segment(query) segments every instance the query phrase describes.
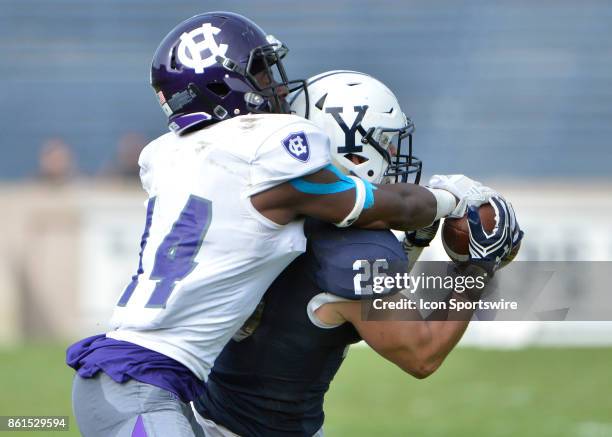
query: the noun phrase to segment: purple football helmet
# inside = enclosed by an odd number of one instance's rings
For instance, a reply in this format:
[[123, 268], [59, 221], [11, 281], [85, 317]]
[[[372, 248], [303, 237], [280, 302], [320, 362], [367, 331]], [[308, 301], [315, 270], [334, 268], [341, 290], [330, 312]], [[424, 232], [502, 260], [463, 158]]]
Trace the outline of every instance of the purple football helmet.
[[169, 128], [178, 134], [202, 125], [249, 113], [289, 113], [289, 105], [284, 101], [287, 94], [306, 87], [306, 80], [288, 80], [281, 60], [288, 52], [287, 47], [270, 35], [266, 35], [262, 29], [250, 20], [238, 14], [226, 12], [211, 12], [194, 16], [176, 26], [163, 40], [157, 49], [152, 62], [151, 82], [163, 111], [168, 117]]

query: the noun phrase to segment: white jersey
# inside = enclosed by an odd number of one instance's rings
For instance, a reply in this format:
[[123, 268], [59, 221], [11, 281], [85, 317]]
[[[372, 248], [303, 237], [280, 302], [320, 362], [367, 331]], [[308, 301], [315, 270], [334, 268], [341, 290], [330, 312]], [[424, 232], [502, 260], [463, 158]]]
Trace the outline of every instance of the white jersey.
[[123, 293], [111, 319], [112, 330], [106, 336], [138, 344], [179, 361], [204, 380], [223, 347], [253, 311], [270, 284], [290, 262], [306, 249], [302, 221], [295, 221], [283, 226], [277, 225], [257, 212], [250, 202], [250, 196], [292, 179], [317, 171], [329, 164], [329, 139], [320, 129], [305, 119], [290, 115], [265, 114], [236, 117], [181, 137], [169, 133], [155, 140], [143, 150], [139, 161], [143, 186], [149, 195], [146, 224], [142, 240], [138, 273]]

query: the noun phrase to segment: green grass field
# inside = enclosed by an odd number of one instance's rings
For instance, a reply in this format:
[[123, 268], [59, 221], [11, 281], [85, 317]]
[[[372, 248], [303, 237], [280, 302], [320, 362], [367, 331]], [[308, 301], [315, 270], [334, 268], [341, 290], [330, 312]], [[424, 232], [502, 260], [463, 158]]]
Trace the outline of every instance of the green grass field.
[[[612, 436], [612, 349], [531, 349], [515, 351], [500, 351], [461, 349], [454, 351], [439, 371], [426, 380], [413, 379], [378, 357], [367, 348], [353, 347], [326, 399], [326, 436], [480, 436], [597, 437]], [[70, 393], [72, 371], [64, 365], [63, 347], [45, 345], [0, 351], [0, 415], [70, 415]], [[32, 436], [79, 436], [74, 420], [71, 416], [70, 432], [7, 432], [0, 435]]]

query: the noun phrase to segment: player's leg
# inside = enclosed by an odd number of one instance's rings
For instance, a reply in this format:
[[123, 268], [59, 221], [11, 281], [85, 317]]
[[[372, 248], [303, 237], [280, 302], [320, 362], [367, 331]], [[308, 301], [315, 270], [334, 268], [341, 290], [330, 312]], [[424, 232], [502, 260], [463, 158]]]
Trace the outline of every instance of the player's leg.
[[202, 437], [203, 433], [193, 418], [193, 414], [189, 405], [182, 402], [173, 394], [160, 388], [133, 380], [121, 384], [117, 383], [101, 371], [95, 378], [86, 379], [76, 375], [73, 386], [73, 406], [79, 429], [84, 437], [163, 437], [167, 436], [188, 437]]
[[239, 437], [239, 436], [223, 426], [216, 423], [212, 420], [205, 418], [201, 415], [193, 408], [193, 413], [196, 420], [200, 427], [203, 429], [205, 437]]

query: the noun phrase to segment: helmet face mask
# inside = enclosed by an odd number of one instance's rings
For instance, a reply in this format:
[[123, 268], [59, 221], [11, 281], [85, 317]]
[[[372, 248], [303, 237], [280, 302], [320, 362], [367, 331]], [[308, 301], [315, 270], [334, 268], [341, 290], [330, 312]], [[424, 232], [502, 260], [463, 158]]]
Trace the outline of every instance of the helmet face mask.
[[267, 35], [255, 23], [240, 15], [227, 12], [213, 12], [198, 15], [180, 23], [163, 39], [154, 56], [151, 71], [151, 82], [164, 112], [168, 117], [169, 127], [177, 133], [184, 133], [196, 126], [250, 113], [288, 113], [289, 108], [285, 98], [288, 92], [299, 90], [307, 83], [303, 80], [289, 81], [281, 60], [288, 52], [288, 48], [271, 35]]
[[366, 74], [352, 71], [330, 71], [313, 77], [308, 80], [308, 89], [311, 99], [307, 101], [301, 91], [290, 96], [291, 109], [298, 115], [306, 116], [330, 136], [332, 161], [344, 172], [355, 175], [376, 184], [385, 183], [408, 182], [419, 183], [422, 166], [421, 161], [412, 154], [412, 138], [414, 126], [411, 120], [404, 115], [394, 94], [381, 82]]
[[370, 128], [362, 137], [362, 143], [370, 145], [383, 157], [387, 164], [386, 169], [382, 176], [381, 183], [405, 183], [409, 181], [410, 175], [414, 175], [413, 183], [419, 184], [422, 170], [422, 163], [412, 152], [412, 135], [415, 129], [412, 121], [407, 118], [406, 126], [401, 128]]
[[[286, 101], [286, 96], [291, 93], [303, 89], [307, 96], [306, 80], [289, 80], [285, 71], [282, 60], [288, 54], [288, 48], [270, 34], [266, 37], [270, 44], [255, 48], [251, 52], [247, 64], [245, 75], [256, 91], [245, 98], [251, 112], [256, 113], [266, 112], [275, 113], [290, 113], [289, 105]], [[260, 100], [257, 96], [267, 101], [268, 105], [262, 110], [257, 104]]]

